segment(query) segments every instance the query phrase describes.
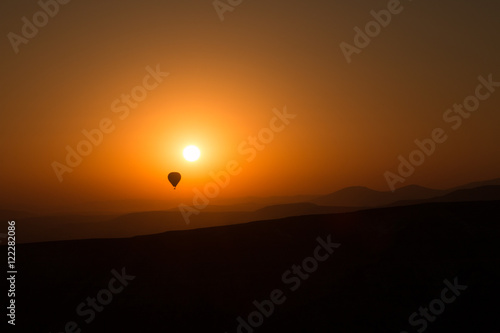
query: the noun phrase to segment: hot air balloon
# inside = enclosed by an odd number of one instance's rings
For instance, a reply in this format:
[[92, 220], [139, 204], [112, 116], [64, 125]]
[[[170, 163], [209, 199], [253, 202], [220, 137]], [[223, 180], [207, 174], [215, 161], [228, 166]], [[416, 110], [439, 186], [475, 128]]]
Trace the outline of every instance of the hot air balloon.
[[168, 179], [170, 183], [171, 183], [175, 191], [175, 189], [177, 185], [180, 181], [181, 180], [181, 176], [180, 173], [176, 172], [171, 172], [170, 174], [169, 172]]

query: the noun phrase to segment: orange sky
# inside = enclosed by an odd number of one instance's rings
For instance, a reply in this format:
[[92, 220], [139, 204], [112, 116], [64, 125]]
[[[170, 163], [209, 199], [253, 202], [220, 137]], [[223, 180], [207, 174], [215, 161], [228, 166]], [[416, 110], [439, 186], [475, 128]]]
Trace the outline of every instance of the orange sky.
[[[6, 207], [19, 203], [56, 205], [74, 202], [123, 199], [164, 199], [182, 201], [211, 180], [209, 173], [226, 169], [228, 161], [237, 161], [241, 170], [220, 193], [220, 197], [308, 194], [325, 194], [347, 186], [361, 185], [380, 190], [390, 190], [384, 172], [397, 172], [399, 155], [406, 157], [416, 148], [414, 140], [429, 138], [434, 128], [444, 128], [449, 138], [403, 183], [443, 188], [473, 181], [500, 177], [499, 137], [500, 129], [500, 87], [454, 131], [443, 119], [444, 112], [475, 92], [480, 74], [500, 83], [499, 4], [487, 0], [471, 2], [446, 0], [436, 3], [419, 1], [401, 3], [404, 9], [348, 64], [339, 45], [343, 42], [354, 44], [354, 28], [373, 20], [370, 11], [387, 9], [387, 1], [324, 1], [313, 4], [305, 1], [246, 1], [225, 14], [222, 23], [210, 1], [92, 1], [59, 4], [59, 12], [15, 53], [7, 36], [0, 45], [2, 100], [0, 133], [2, 201]], [[65, 165], [67, 145], [75, 149], [85, 137], [81, 131], [97, 129], [105, 118], [110, 120], [101, 141], [71, 172], [62, 174], [62, 183], [53, 168], [54, 160]], [[295, 116], [250, 162], [237, 148], [251, 136], [256, 136], [284, 107]], [[0, 5], [2, 32], [21, 34], [23, 16], [30, 18], [41, 8], [35, 1], [8, 1]], [[193, 164], [182, 159], [182, 149], [191, 143], [201, 148], [201, 159]], [[144, 99], [126, 111], [122, 95], [147, 91]], [[184, 175], [175, 194], [165, 178], [171, 170]], [[144, 79], [158, 67], [169, 76]], [[147, 85], [151, 91], [135, 87]]]

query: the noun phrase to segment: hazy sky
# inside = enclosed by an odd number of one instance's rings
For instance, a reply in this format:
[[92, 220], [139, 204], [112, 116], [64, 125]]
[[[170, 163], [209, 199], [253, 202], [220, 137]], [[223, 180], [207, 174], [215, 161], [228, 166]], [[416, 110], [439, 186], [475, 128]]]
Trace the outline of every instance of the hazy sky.
[[[221, 197], [330, 193], [345, 186], [361, 185], [380, 190], [390, 190], [384, 173], [398, 174], [399, 155], [408, 159], [418, 141], [430, 138], [434, 129], [441, 128], [447, 141], [437, 143], [434, 152], [396, 187], [415, 184], [441, 189], [473, 181], [500, 177], [500, 87], [479, 85], [478, 76], [500, 83], [500, 2], [487, 0], [469, 1], [343, 1], [247, 0], [219, 14], [210, 0], [72, 1], [54, 6], [55, 1], [41, 1], [53, 17], [39, 13], [41, 4], [34, 1], [5, 0], [0, 3], [0, 26], [5, 38], [0, 42], [2, 99], [0, 134], [2, 202], [6, 205], [17, 202], [57, 204], [91, 200], [187, 198], [210, 181], [209, 173], [225, 170], [229, 161], [236, 161], [238, 174], [230, 176], [230, 183], [220, 192]], [[72, 171], [59, 174], [54, 169], [55, 162], [68, 168], [67, 145], [76, 151], [79, 146], [88, 155], [73, 161]], [[195, 163], [184, 161], [181, 150], [190, 143], [200, 147], [203, 156]], [[168, 172], [177, 170], [184, 176], [174, 195], [166, 179]], [[378, 12], [388, 10], [378, 15], [384, 26], [369, 24], [370, 40], [355, 35], [356, 26], [363, 31]], [[473, 111], [446, 111], [478, 92], [480, 97], [466, 100]], [[91, 132], [97, 145], [85, 146], [83, 130]], [[273, 120], [286, 106], [290, 119]], [[348, 58], [339, 45], [350, 45]], [[31, 29], [34, 18], [40, 27]], [[100, 136], [94, 129], [107, 130]]]

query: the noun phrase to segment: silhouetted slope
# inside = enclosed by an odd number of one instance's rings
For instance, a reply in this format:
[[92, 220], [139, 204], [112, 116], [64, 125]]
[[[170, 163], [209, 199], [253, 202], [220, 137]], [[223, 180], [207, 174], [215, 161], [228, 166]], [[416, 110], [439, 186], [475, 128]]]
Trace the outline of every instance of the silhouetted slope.
[[500, 186], [500, 178], [496, 178], [498, 179], [493, 179], [489, 180], [481, 181], [474, 182], [463, 185], [449, 189], [448, 192], [451, 192], [463, 189], [469, 189], [486, 186]]
[[358, 210], [363, 208], [357, 207], [341, 207], [325, 206], [321, 206], [311, 203], [305, 202], [307, 203], [285, 204], [265, 207], [255, 211], [252, 215], [252, 220], [274, 219], [279, 218], [291, 216], [309, 215], [316, 214], [328, 214], [348, 212]]
[[[287, 300], [254, 332], [414, 332], [407, 321], [410, 315], [441, 295], [444, 279], [455, 279], [469, 287], [427, 328], [426, 332], [484, 332], [497, 326], [500, 268], [499, 201], [464, 203], [440, 203], [369, 210], [342, 214], [302, 216], [221, 227], [169, 232], [161, 234], [122, 239], [84, 240], [18, 245], [18, 257], [22, 264], [22, 274], [18, 275], [17, 303], [30, 305], [18, 307], [18, 330], [25, 332], [60, 332], [68, 321], [75, 320], [85, 332], [236, 332], [238, 316], [247, 317], [255, 308], [252, 302], [266, 300], [274, 289], [282, 289]], [[108, 286], [112, 268], [119, 271], [123, 268], [136, 278], [120, 293], [88, 324], [74, 311], [78, 305]], [[290, 291], [290, 284], [282, 282], [282, 274], [314, 253], [318, 237], [326, 238], [342, 245], [300, 284], [296, 291]]]
[[446, 202], [469, 201], [487, 201], [500, 200], [500, 185], [495, 186], [491, 185], [489, 186], [484, 186], [476, 188], [466, 189], [457, 190], [448, 194], [444, 196], [432, 199], [433, 202]]
[[400, 188], [394, 191], [378, 191], [360, 186], [348, 187], [327, 195], [316, 198], [310, 201], [319, 205], [347, 207], [377, 207], [389, 205], [398, 202], [406, 201], [408, 202], [421, 200], [422, 203], [427, 199], [443, 196], [452, 192], [463, 189], [470, 189], [485, 186], [500, 186], [500, 179], [494, 179], [485, 181], [475, 182], [463, 185], [450, 189], [443, 190], [431, 189], [416, 185], [411, 185]]
[[406, 200], [416, 200], [434, 197], [445, 194], [446, 191], [430, 189], [415, 185], [411, 185], [398, 189], [394, 192], [388, 191], [378, 191], [363, 187], [351, 187], [343, 189], [333, 193], [314, 200], [313, 202], [320, 205], [334, 206], [359, 207], [375, 207], [389, 204], [397, 201]]
[[404, 201], [396, 202], [390, 206], [402, 206], [420, 204], [424, 203], [443, 202], [458, 202], [487, 201], [491, 201], [500, 200], [500, 186], [491, 185], [489, 186], [484, 186], [476, 188], [462, 189], [454, 191], [443, 196], [438, 197], [425, 200]]
[[23, 243], [62, 240], [99, 238], [118, 238], [152, 234], [168, 231], [179, 230], [185, 230], [208, 227], [221, 226], [260, 220], [271, 219], [299, 215], [335, 213], [353, 211], [359, 209], [351, 207], [324, 207], [309, 203], [292, 204], [272, 206], [249, 212], [219, 212], [201, 210], [199, 214], [189, 216], [188, 224], [179, 210], [173, 211], [144, 212], [132, 213], [119, 216], [102, 215], [96, 216], [63, 215], [59, 216], [42, 216], [18, 219], [18, 243]]
[[[176, 202], [169, 200], [147, 200], [133, 199], [131, 200], [122, 200], [102, 201], [86, 202], [70, 205], [65, 205], [57, 207], [54, 211], [72, 215], [81, 212], [92, 212], [101, 214], [107, 212], [119, 215], [123, 215], [129, 213], [149, 211], [157, 211], [172, 210], [176, 210]], [[268, 206], [282, 204], [298, 203], [309, 201], [317, 197], [317, 195], [292, 195], [288, 196], [256, 197], [215, 198], [211, 199], [209, 208], [207, 206], [207, 211], [215, 212], [228, 211], [251, 211]], [[188, 205], [192, 202], [186, 201], [185, 204]], [[172, 188], [167, 190], [175, 191]]]

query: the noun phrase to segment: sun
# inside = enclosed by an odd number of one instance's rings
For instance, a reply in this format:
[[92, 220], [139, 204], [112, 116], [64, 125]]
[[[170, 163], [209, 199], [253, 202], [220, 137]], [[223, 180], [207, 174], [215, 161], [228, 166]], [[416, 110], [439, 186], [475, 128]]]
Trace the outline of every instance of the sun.
[[184, 158], [188, 161], [193, 162], [199, 159], [200, 155], [201, 154], [199, 149], [195, 146], [193, 145], [189, 145], [191, 146], [187, 146], [183, 151], [183, 154]]

